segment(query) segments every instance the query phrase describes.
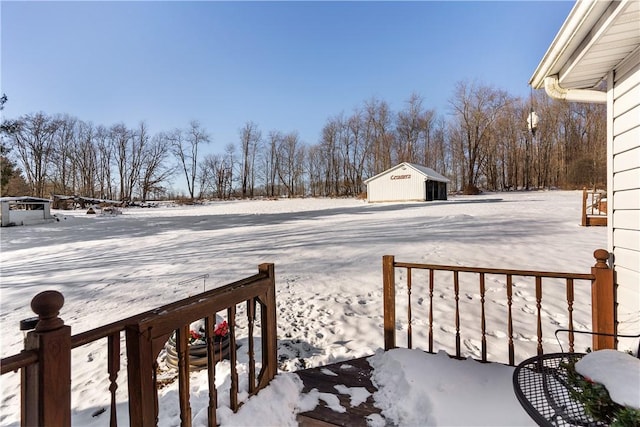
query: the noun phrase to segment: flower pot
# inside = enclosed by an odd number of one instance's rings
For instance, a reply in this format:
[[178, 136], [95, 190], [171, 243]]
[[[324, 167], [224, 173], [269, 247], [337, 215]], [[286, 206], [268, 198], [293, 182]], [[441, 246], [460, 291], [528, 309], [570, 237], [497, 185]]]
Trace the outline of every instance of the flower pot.
[[[205, 368], [207, 365], [207, 343], [201, 343], [199, 344], [189, 344], [189, 360], [190, 370], [195, 370]], [[229, 346], [230, 342], [229, 335], [222, 336], [224, 337], [215, 336], [213, 345], [214, 349], [214, 362], [229, 358]], [[175, 338], [175, 333], [169, 339], [165, 345], [166, 355], [166, 364], [177, 369], [178, 363], [178, 356]]]

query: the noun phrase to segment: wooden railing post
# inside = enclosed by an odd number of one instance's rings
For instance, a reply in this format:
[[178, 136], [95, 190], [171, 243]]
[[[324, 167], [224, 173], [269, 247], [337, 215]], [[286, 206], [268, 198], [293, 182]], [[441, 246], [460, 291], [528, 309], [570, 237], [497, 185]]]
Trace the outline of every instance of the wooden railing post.
[[[598, 249], [593, 253], [597, 263], [592, 267], [591, 271], [595, 278], [592, 284], [591, 295], [592, 293], [592, 312], [593, 332], [594, 332], [592, 344], [593, 350], [608, 349], [615, 349], [617, 344], [614, 336], [615, 330], [615, 296], [613, 271], [607, 264], [609, 253], [603, 249]], [[598, 333], [605, 334], [609, 334], [612, 336], [596, 335]]]
[[394, 256], [390, 255], [383, 255], [383, 289], [384, 329], [384, 342], [385, 350], [389, 350], [396, 347], [395, 332], [395, 269], [394, 265], [395, 263]]
[[267, 292], [265, 304], [261, 310], [262, 314], [262, 328], [267, 328], [262, 333], [262, 341], [263, 363], [266, 363], [266, 369], [264, 374], [266, 380], [265, 385], [273, 379], [277, 373], [278, 360], [277, 355], [277, 320], [275, 286], [275, 271], [274, 264], [270, 263], [259, 264], [259, 272], [267, 274], [269, 282], [269, 287]]
[[582, 201], [582, 206], [581, 225], [586, 227], [587, 223], [587, 212], [586, 208], [587, 204], [587, 192], [586, 188], [583, 188]]
[[45, 291], [36, 295], [31, 302], [31, 308], [38, 316], [38, 322], [34, 330], [29, 332], [25, 339], [25, 350], [34, 350], [38, 352], [38, 363], [24, 368], [22, 372], [22, 426], [71, 426], [71, 326], [65, 326], [63, 320], [57, 316], [64, 303], [64, 298], [62, 294], [56, 291]]
[[157, 393], [154, 383], [154, 362], [155, 358], [152, 349], [152, 342], [149, 329], [141, 330], [140, 325], [134, 324], [126, 327], [127, 370], [128, 376], [129, 408], [130, 427], [148, 427], [157, 425], [155, 403], [157, 399]]

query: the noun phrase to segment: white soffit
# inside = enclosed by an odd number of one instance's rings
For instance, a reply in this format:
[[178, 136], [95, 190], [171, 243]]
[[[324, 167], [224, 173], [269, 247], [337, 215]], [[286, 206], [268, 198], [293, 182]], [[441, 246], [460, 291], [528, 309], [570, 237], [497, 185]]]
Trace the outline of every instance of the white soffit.
[[567, 89], [589, 89], [597, 87], [611, 70], [615, 68], [622, 60], [640, 46], [640, 0], [607, 1], [588, 0], [577, 2], [531, 79], [530, 83], [536, 90], [544, 86], [544, 77], [558, 75], [560, 86]]

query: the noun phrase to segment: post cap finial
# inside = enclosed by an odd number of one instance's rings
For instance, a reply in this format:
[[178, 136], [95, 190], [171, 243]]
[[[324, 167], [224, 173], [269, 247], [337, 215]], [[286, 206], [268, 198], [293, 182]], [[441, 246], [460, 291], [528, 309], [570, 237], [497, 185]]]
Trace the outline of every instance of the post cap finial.
[[595, 267], [598, 268], [608, 268], [607, 263], [609, 257], [609, 253], [607, 250], [603, 249], [598, 249], [596, 250], [595, 250], [593, 255], [596, 260], [596, 264]]
[[38, 332], [53, 330], [58, 328], [64, 325], [63, 320], [58, 317], [60, 310], [64, 304], [64, 297], [60, 292], [51, 290], [39, 293], [31, 300], [31, 308], [38, 316], [39, 320], [34, 330]]

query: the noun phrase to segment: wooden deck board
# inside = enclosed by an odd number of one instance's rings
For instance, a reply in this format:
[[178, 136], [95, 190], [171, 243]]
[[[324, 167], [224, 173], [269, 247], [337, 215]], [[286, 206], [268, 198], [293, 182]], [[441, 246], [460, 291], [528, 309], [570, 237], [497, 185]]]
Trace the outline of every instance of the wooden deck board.
[[[380, 414], [381, 410], [374, 406], [373, 394], [378, 389], [371, 383], [371, 375], [372, 369], [367, 361], [367, 357], [360, 358], [295, 372], [302, 380], [304, 385], [303, 392], [307, 393], [314, 389], [322, 393], [328, 393], [336, 396], [339, 400], [341, 405], [347, 410], [343, 413], [337, 412], [326, 406], [322, 399], [315, 409], [298, 415], [298, 421], [301, 426], [311, 427], [332, 426], [367, 426], [367, 416], [374, 414]], [[350, 403], [350, 395], [340, 393], [334, 386], [343, 385], [350, 388], [357, 387], [363, 387], [371, 393], [365, 402], [353, 408]], [[326, 370], [333, 372], [337, 375], [328, 374]]]
[[607, 217], [605, 216], [587, 216], [586, 221], [586, 226], [607, 226]]

